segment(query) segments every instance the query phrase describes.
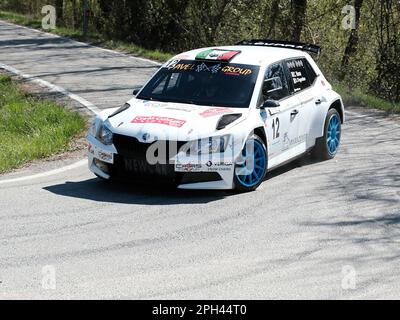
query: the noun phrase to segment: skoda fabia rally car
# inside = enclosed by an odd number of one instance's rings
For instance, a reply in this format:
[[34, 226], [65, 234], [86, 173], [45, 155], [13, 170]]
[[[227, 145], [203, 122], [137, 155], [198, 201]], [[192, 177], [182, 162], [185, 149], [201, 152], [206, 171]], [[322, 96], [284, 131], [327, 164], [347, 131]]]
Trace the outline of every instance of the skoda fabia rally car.
[[166, 181], [182, 189], [235, 189], [242, 192], [255, 190], [263, 181], [267, 172], [311, 151], [314, 156], [323, 160], [332, 159], [337, 154], [341, 138], [341, 126], [344, 121], [344, 106], [341, 98], [332, 88], [308, 52], [319, 54], [320, 48], [315, 45], [267, 40], [248, 40], [233, 46], [199, 49], [177, 55], [161, 67], [142, 89], [134, 91], [135, 96], [122, 107], [97, 116], [93, 123], [87, 136], [89, 168], [97, 176], [106, 180], [122, 178], [136, 183], [147, 182], [156, 183]]

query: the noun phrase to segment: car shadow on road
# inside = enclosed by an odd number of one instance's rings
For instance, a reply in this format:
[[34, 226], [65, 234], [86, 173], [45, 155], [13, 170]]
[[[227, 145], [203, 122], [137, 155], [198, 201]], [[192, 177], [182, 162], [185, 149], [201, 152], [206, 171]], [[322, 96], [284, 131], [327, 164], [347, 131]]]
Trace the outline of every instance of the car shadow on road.
[[126, 204], [159, 205], [192, 204], [205, 204], [220, 200], [235, 194], [230, 191], [198, 190], [185, 190], [177, 189], [173, 186], [165, 186], [154, 183], [154, 185], [127, 183], [129, 182], [107, 181], [103, 181], [97, 178], [76, 182], [67, 182], [60, 184], [46, 187], [43, 189], [60, 196], [91, 200], [98, 202]]
[[[235, 191], [229, 190], [186, 190], [178, 189], [173, 186], [164, 185], [160, 185], [156, 183], [148, 184], [136, 184], [131, 182], [111, 181], [104, 181], [97, 178], [75, 182], [67, 182], [60, 184], [46, 187], [43, 189], [61, 196], [91, 200], [99, 202], [129, 204], [158, 205], [191, 204], [204, 204], [214, 202], [226, 198], [239, 195]], [[267, 175], [266, 180], [273, 179], [298, 167], [310, 165], [316, 162], [309, 157], [302, 157], [292, 162], [273, 171]]]

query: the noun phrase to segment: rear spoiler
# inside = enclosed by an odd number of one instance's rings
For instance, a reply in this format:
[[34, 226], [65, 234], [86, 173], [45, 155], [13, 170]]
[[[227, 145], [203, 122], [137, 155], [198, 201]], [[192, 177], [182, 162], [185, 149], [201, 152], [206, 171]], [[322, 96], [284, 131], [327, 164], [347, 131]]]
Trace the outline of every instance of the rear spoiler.
[[236, 45], [241, 46], [257, 46], [278, 47], [307, 51], [319, 55], [321, 52], [321, 47], [316, 45], [306, 43], [287, 41], [274, 40], [264, 39], [265, 40], [259, 39], [254, 39], [250, 40], [244, 40], [236, 44]]

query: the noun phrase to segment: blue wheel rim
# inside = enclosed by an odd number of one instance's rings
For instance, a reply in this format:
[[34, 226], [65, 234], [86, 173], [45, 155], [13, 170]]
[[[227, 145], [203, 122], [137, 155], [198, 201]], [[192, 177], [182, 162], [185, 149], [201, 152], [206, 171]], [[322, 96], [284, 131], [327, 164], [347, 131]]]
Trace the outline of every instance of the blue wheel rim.
[[328, 151], [331, 155], [335, 155], [336, 154], [340, 144], [341, 134], [341, 124], [340, 120], [337, 115], [333, 115], [330, 119], [328, 126], [327, 139], [326, 144], [327, 142], [327, 147]]
[[254, 147], [250, 148], [251, 152], [245, 147], [242, 152], [242, 157], [250, 160], [251, 164], [249, 165], [248, 161], [236, 165], [235, 174], [237, 179], [243, 187], [251, 188], [257, 185], [261, 182], [264, 177], [267, 166], [267, 158], [265, 150], [261, 142], [254, 140], [250, 141]]

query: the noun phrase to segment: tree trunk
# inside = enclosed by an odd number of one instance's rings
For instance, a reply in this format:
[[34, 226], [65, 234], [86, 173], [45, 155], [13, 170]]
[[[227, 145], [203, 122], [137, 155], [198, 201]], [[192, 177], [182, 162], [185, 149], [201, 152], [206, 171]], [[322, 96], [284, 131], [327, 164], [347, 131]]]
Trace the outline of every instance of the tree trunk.
[[63, 22], [63, 18], [64, 14], [63, 9], [63, 0], [56, 0], [55, 3], [57, 18], [57, 24], [62, 24]]
[[291, 40], [294, 41], [299, 42], [301, 38], [301, 36], [302, 30], [305, 24], [306, 13], [307, 7], [307, 0], [293, 0], [291, 1], [292, 7], [292, 29]]
[[78, 28], [78, 13], [76, 0], [72, 0], [72, 4], [73, 20], [73, 28], [76, 29]]
[[265, 11], [264, 15], [267, 19], [263, 21], [263, 25], [267, 26], [268, 24], [269, 26], [268, 31], [264, 32], [266, 36], [271, 39], [275, 39], [276, 35], [276, 28], [277, 22], [279, 15], [279, 6], [280, 0], [274, 0], [271, 5], [272, 6], [266, 5], [265, 7]]
[[221, 2], [220, 0], [220, 5], [217, 9], [217, 14], [212, 17], [211, 20], [211, 33], [209, 39], [210, 43], [214, 43], [216, 38], [218, 29], [220, 25], [222, 18], [226, 8], [231, 1], [232, 0], [222, 0]]
[[345, 49], [341, 64], [341, 71], [339, 76], [339, 80], [343, 80], [346, 74], [346, 70], [349, 65], [349, 61], [352, 54], [354, 54], [357, 50], [359, 40], [358, 33], [359, 25], [361, 14], [361, 9], [363, 2], [363, 0], [355, 0], [354, 6], [355, 8], [355, 29], [352, 29], [351, 32], [347, 45]]

